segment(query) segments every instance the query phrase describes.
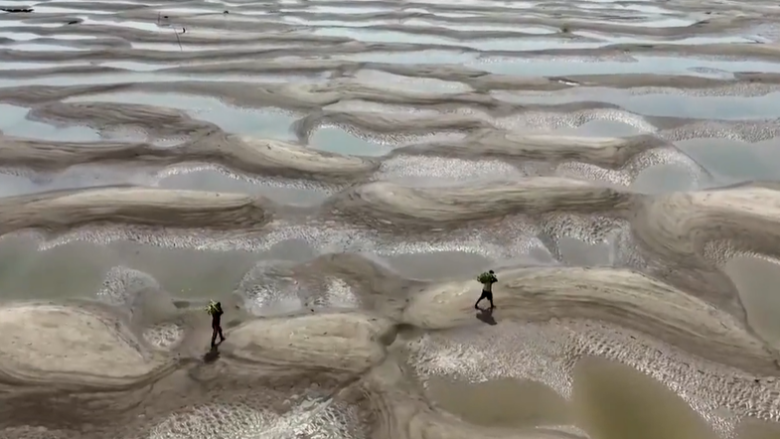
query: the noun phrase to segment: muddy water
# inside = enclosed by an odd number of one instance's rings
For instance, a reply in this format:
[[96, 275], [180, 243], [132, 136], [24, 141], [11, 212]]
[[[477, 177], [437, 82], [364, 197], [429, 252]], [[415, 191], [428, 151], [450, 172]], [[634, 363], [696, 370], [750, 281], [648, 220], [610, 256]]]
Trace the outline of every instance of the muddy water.
[[[90, 220], [104, 230], [128, 229], [125, 239], [105, 244], [82, 226], [80, 240], [42, 242], [16, 236], [0, 240], [0, 300], [106, 299], [120, 310], [131, 297], [162, 323], [136, 329], [173, 364], [148, 392], [123, 393], [114, 411], [107, 402], [67, 404], [41, 397], [34, 417], [7, 411], [22, 405], [25, 393], [0, 401], [0, 437], [30, 439], [33, 430], [59, 438], [174, 438], [311, 437], [337, 439], [449, 437], [639, 439], [778, 438], [777, 372], [756, 359], [780, 344], [777, 264], [766, 256], [700, 255], [698, 237], [721, 234], [719, 243], [766, 254], [776, 250], [777, 196], [775, 189], [747, 190], [727, 199], [695, 191], [754, 180], [777, 181], [778, 56], [773, 49], [780, 12], [772, 3], [609, 2], [383, 1], [265, 3], [208, 1], [161, 5], [134, 1], [95, 3], [81, 0], [39, 2], [32, 13], [0, 15], [0, 170], [0, 221], [24, 225], [29, 217], [58, 230]], [[208, 334], [206, 316], [165, 320], [171, 304], [167, 293], [177, 299], [217, 299], [246, 306], [230, 313], [225, 354], [216, 368], [200, 362]], [[487, 316], [472, 309], [481, 287], [473, 278], [486, 269], [497, 269], [496, 311]], [[107, 192], [96, 198], [48, 197], [56, 190], [80, 190], [114, 185], [142, 186], [159, 195]], [[77, 355], [52, 354], [56, 342], [25, 341], [28, 352], [71, 367]], [[435, 356], [405, 365], [397, 353], [439, 337]], [[17, 359], [0, 348], [0, 376]], [[711, 359], [687, 352], [712, 342]], [[242, 251], [255, 242], [276, 242], [270, 250]], [[736, 366], [715, 364], [714, 358], [748, 358]], [[253, 324], [269, 324], [257, 334], [240, 333]], [[35, 169], [7, 169], [5, 159]], [[90, 408], [89, 418], [73, 417], [81, 406]], [[522, 282], [507, 280], [532, 267]], [[198, 229], [183, 239], [177, 227]], [[80, 356], [101, 359], [96, 347]]]
[[503, 379], [476, 384], [448, 381], [442, 378], [437, 378], [427, 382], [427, 390], [431, 398], [441, 408], [469, 422], [482, 426], [519, 428], [570, 424], [572, 420], [568, 401], [549, 388], [538, 382]]
[[769, 165], [777, 159], [779, 153], [773, 140], [751, 143], [736, 140], [724, 139], [691, 139], [676, 142], [676, 146], [686, 153], [693, 157], [710, 171], [716, 174], [724, 181], [742, 181], [754, 179], [761, 180], [777, 180], [780, 176], [776, 168]]
[[773, 286], [780, 280], [780, 265], [775, 261], [749, 256], [733, 258], [725, 265], [724, 270], [729, 276], [738, 290], [752, 327], [766, 340], [773, 345], [777, 346], [780, 341], [780, 325], [776, 316], [776, 311], [780, 306], [780, 295], [773, 290]]
[[388, 257], [386, 259], [390, 266], [404, 276], [409, 278], [431, 280], [443, 280], [462, 276], [466, 273], [476, 273], [491, 268], [492, 261], [478, 255], [462, 252], [445, 251], [428, 254], [407, 254]]
[[574, 416], [585, 421], [583, 427], [597, 437], [612, 439], [624, 438], [628, 436], [646, 439], [661, 437], [706, 439], [714, 437], [714, 433], [705, 422], [676, 395], [672, 391], [643, 375], [618, 363], [592, 358], [580, 360], [574, 371], [573, 394]]
[[4, 300], [29, 298], [40, 299], [51, 299], [59, 297], [89, 298], [94, 296], [105, 280], [109, 270], [115, 267], [123, 267], [145, 273], [153, 277], [162, 289], [176, 296], [186, 298], [206, 298], [220, 296], [232, 290], [244, 274], [259, 257], [250, 253], [234, 252], [207, 252], [183, 249], [170, 249], [120, 242], [103, 246], [85, 242], [72, 242], [43, 252], [37, 251], [34, 244], [28, 240], [11, 238], [0, 242], [0, 256], [3, 262], [3, 272], [0, 276]]

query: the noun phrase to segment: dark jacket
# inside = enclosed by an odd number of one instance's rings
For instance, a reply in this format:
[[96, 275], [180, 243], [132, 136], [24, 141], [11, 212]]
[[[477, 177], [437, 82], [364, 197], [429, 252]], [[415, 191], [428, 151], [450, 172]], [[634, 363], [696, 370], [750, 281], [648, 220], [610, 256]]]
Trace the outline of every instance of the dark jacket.
[[206, 311], [211, 315], [212, 319], [212, 326], [219, 326], [221, 322], [221, 317], [224, 313], [219, 303], [214, 304], [210, 304]]

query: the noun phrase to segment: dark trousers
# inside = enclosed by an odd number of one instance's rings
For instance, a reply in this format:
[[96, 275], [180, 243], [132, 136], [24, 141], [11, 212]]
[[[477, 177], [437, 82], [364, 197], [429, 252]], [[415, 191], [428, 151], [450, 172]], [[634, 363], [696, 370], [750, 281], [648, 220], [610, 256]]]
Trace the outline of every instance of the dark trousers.
[[223, 335], [221, 325], [217, 324], [213, 324], [212, 327], [213, 333], [212, 331], [211, 345], [215, 347], [217, 335], [218, 336], [219, 336], [221, 341], [225, 341], [225, 337]]
[[490, 303], [490, 305], [491, 309], [495, 307], [493, 303], [493, 296], [492, 292], [483, 290], [481, 295], [475, 304], [475, 308], [478, 308], [478, 303], [485, 299], [487, 299]]

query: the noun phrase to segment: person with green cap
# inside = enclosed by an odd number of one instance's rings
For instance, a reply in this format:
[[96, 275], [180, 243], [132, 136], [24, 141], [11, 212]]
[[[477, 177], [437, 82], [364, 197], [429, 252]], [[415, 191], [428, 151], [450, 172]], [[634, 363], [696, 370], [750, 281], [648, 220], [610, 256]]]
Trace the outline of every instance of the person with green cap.
[[212, 318], [212, 331], [211, 346], [212, 348], [216, 347], [216, 339], [218, 335], [220, 338], [220, 343], [226, 340], [222, 332], [221, 323], [221, 317], [224, 312], [223, 311], [220, 302], [211, 301], [206, 309]]
[[483, 286], [481, 295], [475, 304], [475, 309], [480, 309], [479, 304], [483, 299], [487, 299], [490, 303], [490, 308], [491, 310], [495, 308], [493, 301], [492, 286], [493, 284], [499, 282], [493, 270], [489, 270], [488, 272], [484, 272], [477, 277], [477, 279]]

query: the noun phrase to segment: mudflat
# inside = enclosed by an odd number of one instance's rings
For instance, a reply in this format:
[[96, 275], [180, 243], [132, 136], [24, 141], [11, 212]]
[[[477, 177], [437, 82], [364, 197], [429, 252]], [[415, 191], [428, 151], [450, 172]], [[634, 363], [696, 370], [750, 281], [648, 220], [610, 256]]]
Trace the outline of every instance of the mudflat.
[[[780, 330], [774, 282], [780, 278], [780, 156], [775, 148], [780, 112], [780, 9], [769, 2], [403, 0], [317, 0], [164, 2], [51, 0], [27, 4], [0, 1], [0, 336], [0, 437], [10, 439], [283, 439], [754, 439], [777, 438], [780, 430]], [[477, 275], [495, 269], [494, 310], [474, 308], [481, 289]], [[212, 349], [208, 299], [222, 302], [225, 341]]]

